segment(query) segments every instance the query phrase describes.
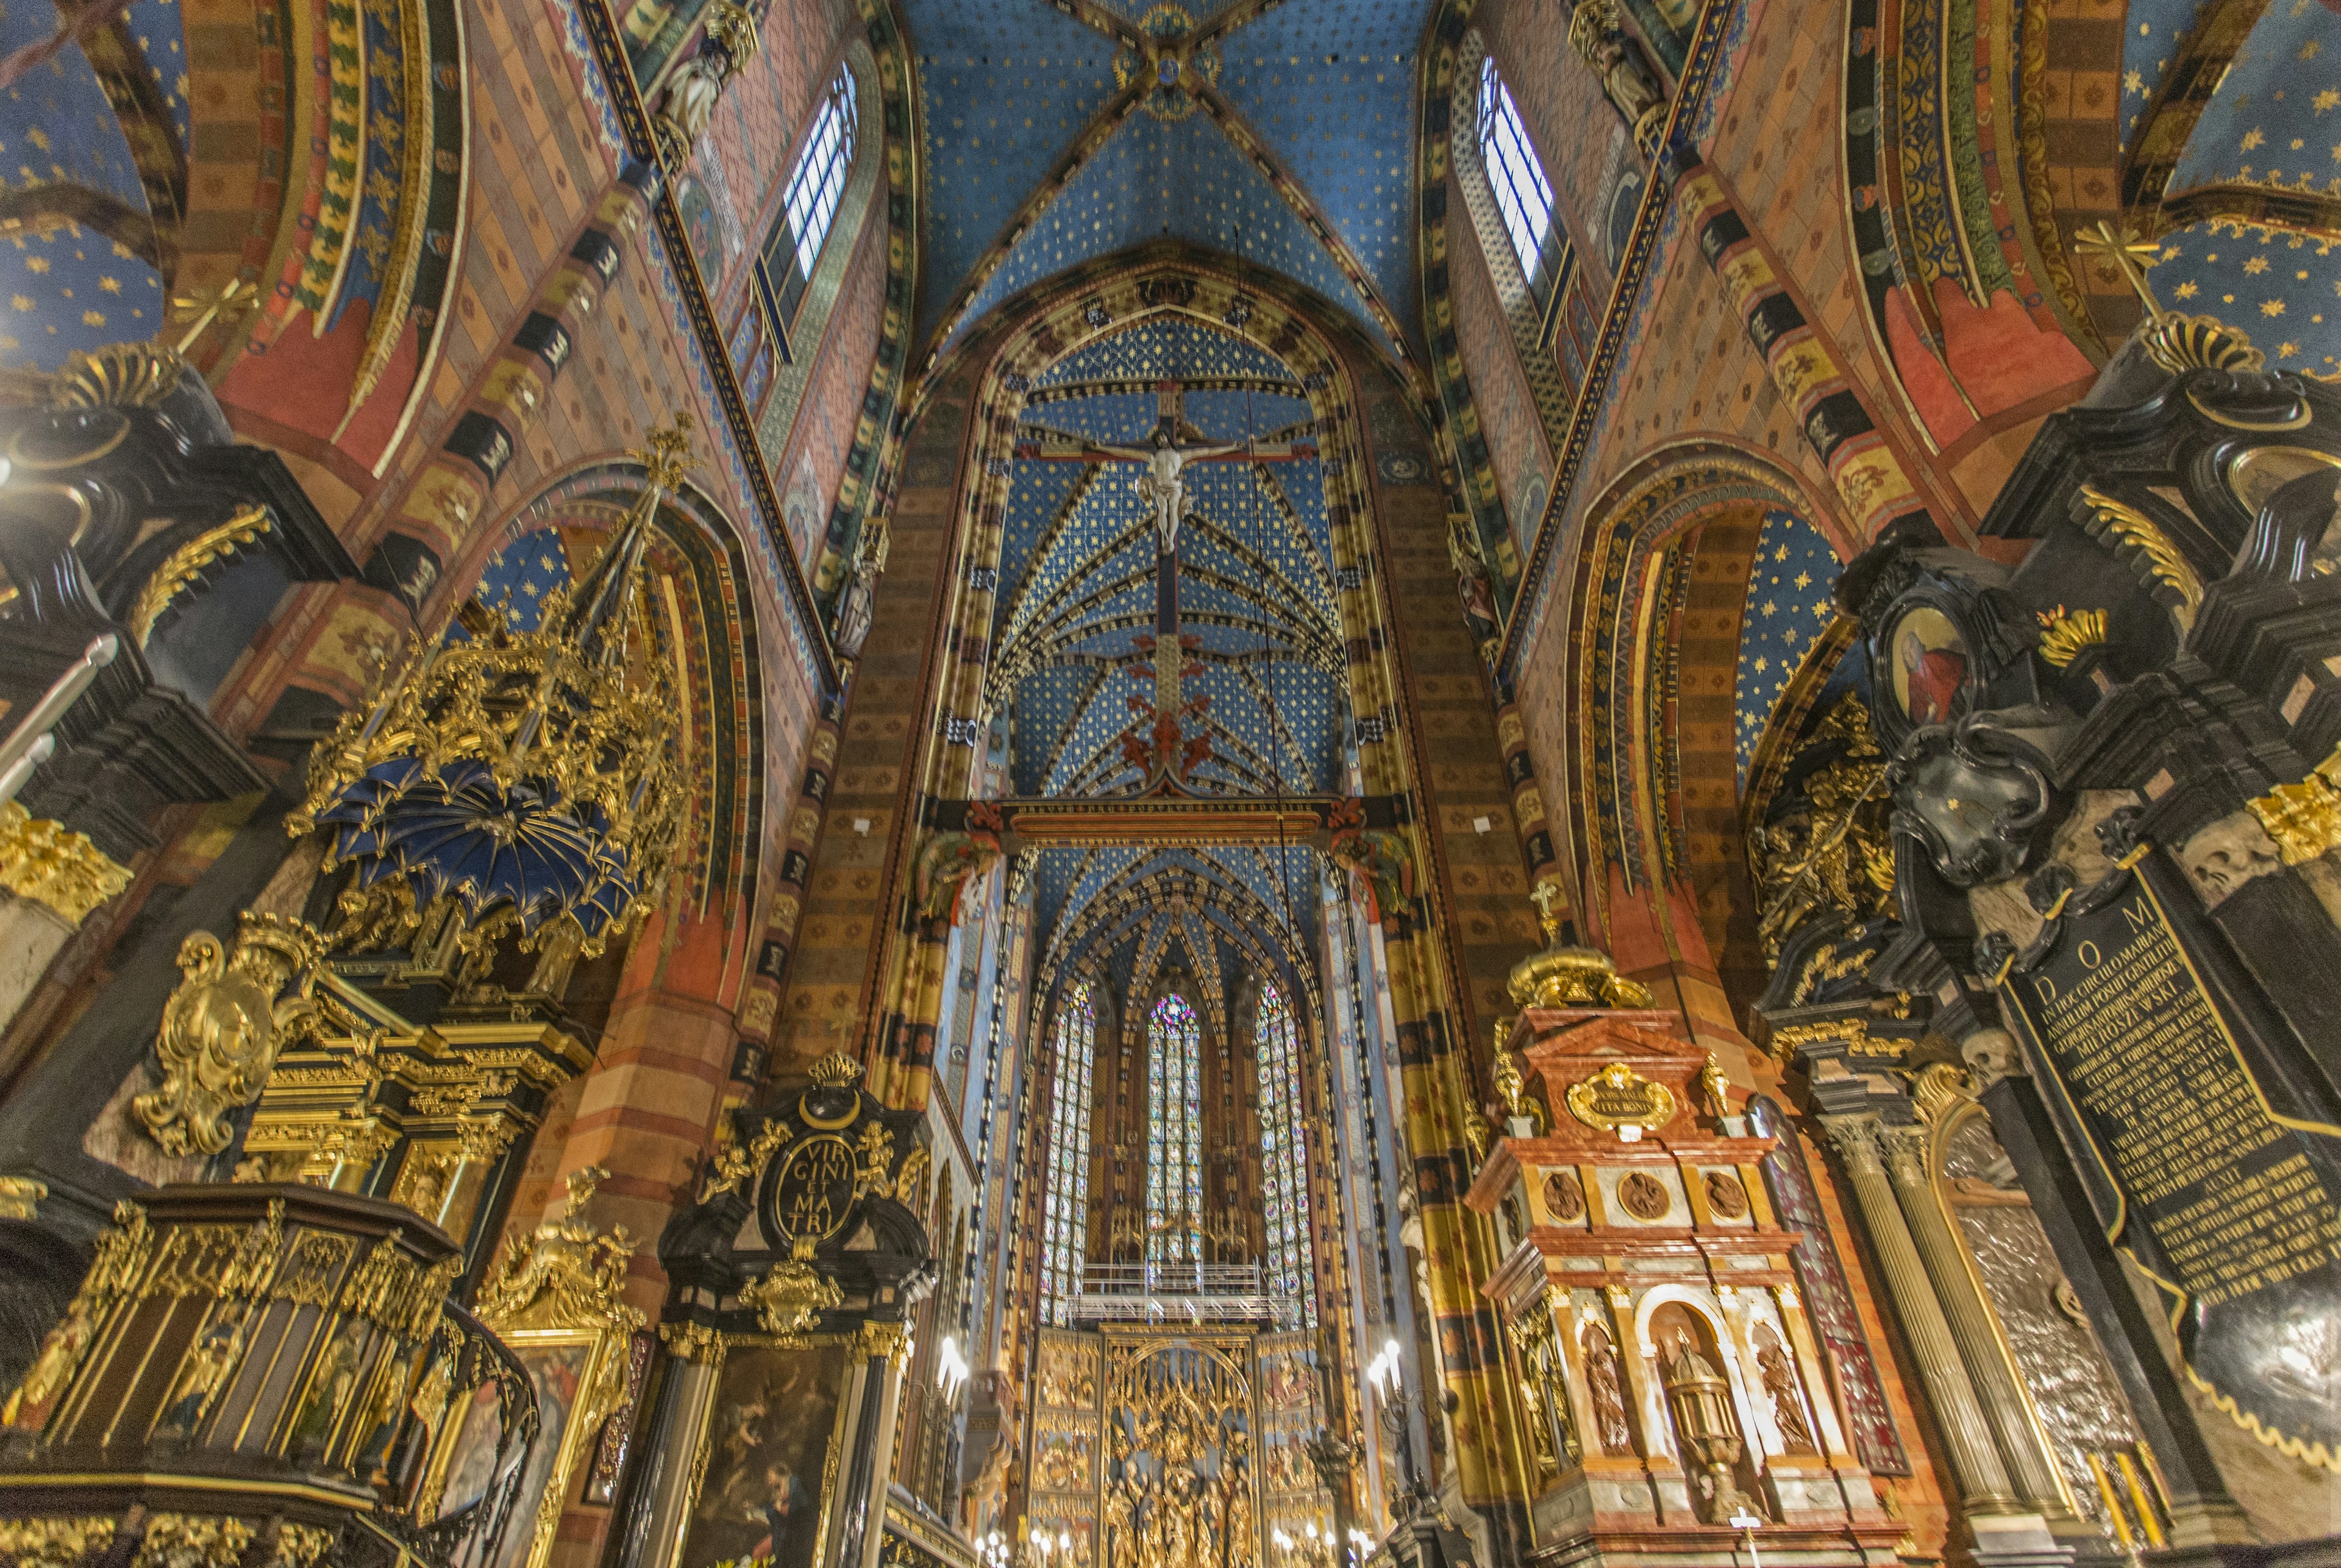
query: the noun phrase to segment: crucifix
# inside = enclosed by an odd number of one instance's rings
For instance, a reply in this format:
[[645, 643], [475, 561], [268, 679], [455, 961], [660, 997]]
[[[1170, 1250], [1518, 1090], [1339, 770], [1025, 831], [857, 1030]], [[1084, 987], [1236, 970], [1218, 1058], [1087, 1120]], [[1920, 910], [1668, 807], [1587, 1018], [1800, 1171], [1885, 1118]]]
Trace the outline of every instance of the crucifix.
[[1249, 446], [1249, 442], [1182, 444], [1179, 439], [1182, 415], [1182, 388], [1175, 380], [1157, 383], [1158, 424], [1147, 445], [1138, 446], [1092, 443], [1093, 449], [1103, 454], [1146, 464], [1134, 486], [1155, 511], [1154, 529], [1159, 556], [1166, 562], [1175, 554], [1179, 529], [1186, 509], [1182, 474], [1187, 464], [1220, 457]]
[[[1200, 650], [1200, 638], [1181, 633], [1178, 599], [1178, 534], [1188, 507], [1182, 472], [1190, 463], [1215, 460], [1250, 447], [1250, 441], [1182, 444], [1183, 389], [1177, 381], [1157, 383], [1158, 423], [1148, 444], [1138, 446], [1090, 443], [1091, 450], [1108, 457], [1144, 463], [1135, 487], [1154, 510], [1153, 532], [1157, 547], [1155, 628], [1151, 635], [1133, 639], [1141, 654], [1151, 654], [1155, 687], [1151, 699], [1134, 693], [1126, 700], [1136, 719], [1121, 742], [1123, 758], [1146, 772], [1149, 785], [1186, 776], [1211, 754], [1209, 734], [1185, 739], [1182, 720], [1199, 716], [1208, 708], [1208, 694], [1182, 694], [1183, 678], [1201, 673], [1200, 663], [1190, 666], [1189, 655]], [[1142, 680], [1145, 666], [1133, 664], [1130, 673]]]

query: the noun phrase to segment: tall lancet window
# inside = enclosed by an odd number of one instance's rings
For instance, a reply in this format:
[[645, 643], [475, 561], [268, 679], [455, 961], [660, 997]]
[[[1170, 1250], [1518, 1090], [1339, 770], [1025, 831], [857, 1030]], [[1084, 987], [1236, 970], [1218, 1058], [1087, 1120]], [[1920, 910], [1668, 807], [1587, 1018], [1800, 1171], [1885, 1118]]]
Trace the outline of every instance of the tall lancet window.
[[1298, 1031], [1290, 1008], [1279, 989], [1270, 983], [1260, 992], [1256, 1025], [1269, 1292], [1298, 1300], [1304, 1326], [1316, 1327], [1318, 1319], [1310, 1258], [1307, 1154], [1301, 1107]]
[[1151, 1012], [1149, 1058], [1150, 1108], [1146, 1208], [1148, 1226], [1148, 1263], [1200, 1261], [1202, 1166], [1200, 1144], [1200, 1024], [1194, 1010], [1185, 999], [1174, 994], [1162, 997]]
[[1044, 1321], [1069, 1325], [1085, 1258], [1095, 1014], [1089, 986], [1084, 983], [1071, 986], [1059, 1010], [1054, 1041], [1041, 1277], [1041, 1311]]
[[1480, 87], [1479, 138], [1486, 172], [1523, 275], [1540, 307], [1549, 299], [1559, 237], [1552, 225], [1553, 193], [1509, 90], [1498, 74], [1492, 57], [1483, 63]]

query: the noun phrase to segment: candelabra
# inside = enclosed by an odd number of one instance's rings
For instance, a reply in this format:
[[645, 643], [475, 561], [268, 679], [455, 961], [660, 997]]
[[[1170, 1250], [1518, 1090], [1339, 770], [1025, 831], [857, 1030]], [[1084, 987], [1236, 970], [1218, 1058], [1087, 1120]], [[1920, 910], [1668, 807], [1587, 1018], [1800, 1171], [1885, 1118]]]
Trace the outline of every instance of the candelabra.
[[1395, 1339], [1390, 1339], [1367, 1370], [1367, 1379], [1378, 1396], [1380, 1420], [1385, 1429], [1394, 1434], [1398, 1446], [1402, 1488], [1390, 1506], [1393, 1519], [1403, 1524], [1434, 1506], [1430, 1486], [1417, 1464], [1412, 1443], [1412, 1418], [1417, 1409], [1427, 1409], [1425, 1393], [1407, 1392], [1400, 1364], [1399, 1346]]

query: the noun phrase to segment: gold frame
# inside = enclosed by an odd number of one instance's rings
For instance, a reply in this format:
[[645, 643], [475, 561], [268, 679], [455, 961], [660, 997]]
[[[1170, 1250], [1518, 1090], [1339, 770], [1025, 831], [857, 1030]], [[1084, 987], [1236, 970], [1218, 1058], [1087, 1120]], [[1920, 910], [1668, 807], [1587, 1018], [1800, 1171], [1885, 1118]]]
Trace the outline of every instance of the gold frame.
[[[496, 1330], [498, 1337], [525, 1363], [528, 1350], [585, 1346], [588, 1351], [579, 1382], [579, 1394], [566, 1420], [542, 1497], [528, 1511], [530, 1543], [517, 1568], [543, 1568], [562, 1513], [569, 1504], [568, 1491], [579, 1453], [594, 1437], [624, 1393], [624, 1372], [633, 1330], [616, 1322], [598, 1326]], [[449, 1407], [434, 1445], [426, 1489], [434, 1518], [463, 1429], [466, 1404]], [[500, 1554], [510, 1547], [510, 1531], [520, 1523], [527, 1500], [518, 1500]]]
[[[855, 1371], [867, 1365], [868, 1358], [857, 1359], [852, 1353], [862, 1339], [858, 1333], [832, 1333], [802, 1334], [734, 1333], [718, 1331], [712, 1335], [712, 1348], [704, 1363], [709, 1367], [708, 1397], [702, 1400], [692, 1441], [690, 1477], [681, 1500], [672, 1550], [662, 1568], [683, 1568], [682, 1556], [705, 1479], [716, 1407], [725, 1363], [734, 1346], [743, 1350], [812, 1350], [840, 1345], [848, 1351], [843, 1367], [848, 1383]], [[841, 1386], [825, 1450], [819, 1494], [821, 1509], [812, 1563], [819, 1565], [826, 1560], [831, 1509], [842, 1461], [843, 1438], [852, 1404], [845, 1386]], [[542, 1568], [533, 1560], [526, 1568]]]
[[[517, 1568], [543, 1568], [565, 1506], [578, 1455], [624, 1397], [633, 1334], [643, 1326], [643, 1313], [623, 1302], [624, 1272], [633, 1246], [622, 1229], [604, 1235], [582, 1216], [605, 1171], [591, 1167], [571, 1174], [563, 1213], [513, 1242], [482, 1281], [477, 1296], [480, 1323], [513, 1352], [584, 1346], [586, 1362], [542, 1493], [533, 1510], [529, 1547]], [[424, 1496], [428, 1516], [437, 1517], [450, 1466], [461, 1439], [474, 1386], [461, 1407], [445, 1410], [434, 1439]]]

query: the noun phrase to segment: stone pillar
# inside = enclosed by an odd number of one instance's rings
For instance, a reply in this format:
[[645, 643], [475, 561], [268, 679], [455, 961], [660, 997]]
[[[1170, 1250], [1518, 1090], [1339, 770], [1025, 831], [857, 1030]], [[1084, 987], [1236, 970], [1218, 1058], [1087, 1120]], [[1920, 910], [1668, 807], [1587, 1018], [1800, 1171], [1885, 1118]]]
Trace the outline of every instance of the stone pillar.
[[1995, 1331], [1992, 1313], [1981, 1295], [1926, 1167], [1926, 1134], [1919, 1128], [1903, 1128], [1883, 1133], [1888, 1171], [1951, 1333], [1958, 1346], [1982, 1410], [1995, 1434], [2019, 1498], [2050, 1516], [2069, 1516], [2071, 1510], [2047, 1453], [2044, 1451], [2028, 1406]]
[[623, 1493], [631, 1499], [623, 1521], [614, 1522], [615, 1546], [610, 1559], [616, 1568], [669, 1568], [679, 1557], [688, 1523], [698, 1443], [715, 1395], [721, 1347], [716, 1336], [698, 1324], [677, 1323], [660, 1325], [667, 1351], [650, 1409], [640, 1418], [631, 1451], [641, 1457], [629, 1462]]
[[2038, 1513], [2020, 1512], [2006, 1468], [1880, 1157], [1881, 1129], [1874, 1115], [1824, 1116], [1823, 1126], [1846, 1168], [1898, 1317], [1908, 1339], [1951, 1463], [1978, 1560], [1994, 1564], [2068, 1564], [2072, 1554], [2054, 1543]]

